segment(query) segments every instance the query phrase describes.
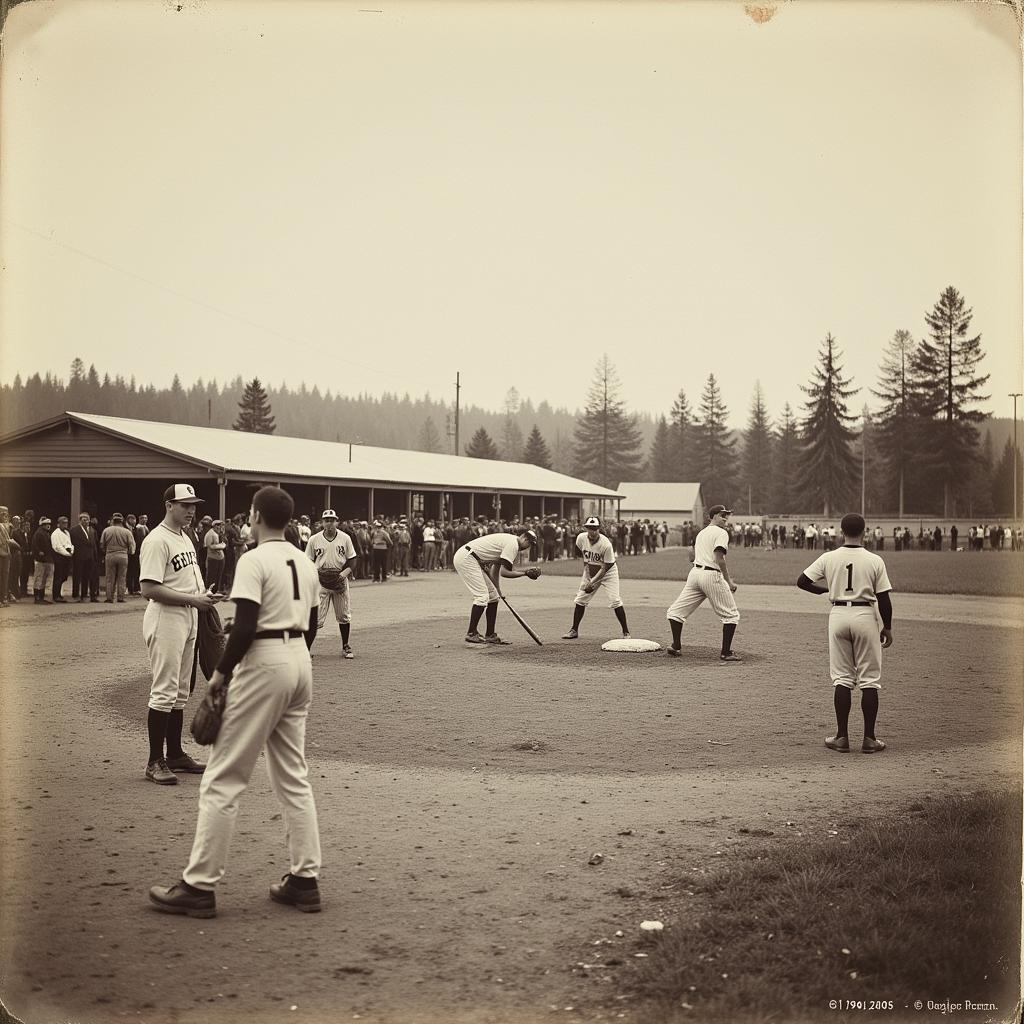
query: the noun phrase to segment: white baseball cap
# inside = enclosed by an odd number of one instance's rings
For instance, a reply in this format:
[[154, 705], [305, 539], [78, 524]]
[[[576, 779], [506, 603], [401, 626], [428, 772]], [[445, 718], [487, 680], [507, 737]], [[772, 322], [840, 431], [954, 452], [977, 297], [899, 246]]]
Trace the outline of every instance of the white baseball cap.
[[599, 528], [601, 524], [599, 518], [595, 516], [590, 516], [585, 520], [584, 524], [585, 528]]
[[204, 503], [204, 499], [199, 498], [196, 494], [193, 486], [185, 483], [180, 483], [170, 486], [164, 493], [164, 500], [179, 503]]
[[320, 518], [323, 520], [330, 519], [336, 520], [339, 518], [335, 510], [331, 509], [326, 509], [322, 514]]

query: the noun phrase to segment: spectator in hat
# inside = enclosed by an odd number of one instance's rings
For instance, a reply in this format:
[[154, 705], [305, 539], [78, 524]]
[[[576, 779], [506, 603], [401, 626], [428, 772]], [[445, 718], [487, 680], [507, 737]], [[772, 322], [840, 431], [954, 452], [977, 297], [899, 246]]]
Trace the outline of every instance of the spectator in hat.
[[50, 539], [51, 520], [44, 516], [39, 519], [39, 524], [33, 535], [31, 548], [34, 562], [34, 588], [35, 604], [52, 604], [45, 597], [47, 587], [51, 585], [54, 577], [54, 557]]
[[0, 505], [0, 607], [9, 607], [9, 598], [12, 543], [11, 539], [11, 528], [8, 518], [8, 508]]
[[218, 519], [212, 521], [211, 526], [204, 538], [204, 547], [207, 569], [205, 577], [209, 590], [215, 593], [220, 593], [224, 571], [226, 546], [223, 520]]
[[21, 517], [15, 515], [11, 517], [9, 534], [10, 538], [11, 559], [9, 583], [9, 600], [16, 603], [22, 595], [21, 583], [24, 558], [30, 556], [30, 540], [23, 529]]
[[113, 515], [109, 526], [105, 528], [100, 537], [100, 548], [103, 554], [105, 566], [105, 603], [113, 603], [115, 592], [119, 603], [124, 603], [125, 599], [128, 565], [130, 556], [136, 553], [136, 543], [133, 534], [125, 525], [124, 516], [118, 512]]
[[74, 550], [72, 558], [72, 577], [73, 581], [72, 596], [82, 603], [90, 598], [94, 602], [98, 602], [99, 584], [98, 564], [99, 560], [98, 536], [91, 525], [89, 514], [84, 512], [79, 515], [79, 523], [71, 531], [71, 539]]
[[66, 603], [62, 592], [65, 581], [71, 576], [72, 558], [74, 550], [68, 528], [69, 520], [67, 516], [62, 515], [58, 517], [57, 525], [52, 530], [50, 536], [51, 545], [54, 556], [54, 573], [52, 595], [54, 603]]

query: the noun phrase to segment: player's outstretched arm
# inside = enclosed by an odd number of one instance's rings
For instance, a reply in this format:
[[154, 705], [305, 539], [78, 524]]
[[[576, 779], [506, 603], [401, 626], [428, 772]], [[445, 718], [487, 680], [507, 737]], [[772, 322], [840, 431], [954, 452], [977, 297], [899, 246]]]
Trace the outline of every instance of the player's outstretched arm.
[[797, 587], [810, 593], [820, 595], [828, 592], [828, 588], [814, 584], [804, 573], [801, 573], [796, 583]]

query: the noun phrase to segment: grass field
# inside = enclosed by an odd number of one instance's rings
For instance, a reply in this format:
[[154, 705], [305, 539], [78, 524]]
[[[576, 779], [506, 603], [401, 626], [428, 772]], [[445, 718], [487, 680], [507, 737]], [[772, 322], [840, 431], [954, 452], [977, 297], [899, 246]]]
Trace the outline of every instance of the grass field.
[[888, 820], [859, 819], [837, 830], [837, 835], [778, 852], [778, 846], [743, 850], [713, 874], [684, 876], [677, 881], [686, 894], [678, 923], [656, 940], [657, 950], [634, 977], [634, 986], [644, 1005], [643, 1020], [659, 1022], [761, 1020], [795, 1021], [889, 1019], [936, 1020], [936, 1013], [915, 1009], [915, 1002], [993, 1004], [997, 1009], [951, 1011], [956, 1020], [1014, 1020], [1019, 983], [1021, 822], [1021, 792], [972, 794], [942, 802], [926, 797]]
[[[882, 553], [895, 592], [1004, 596], [1024, 596], [1024, 552], [886, 552]], [[794, 586], [799, 574], [821, 553], [787, 549], [769, 551], [739, 548], [731, 550], [728, 559], [730, 573], [738, 584], [773, 584]], [[652, 554], [619, 558], [620, 573], [624, 579], [684, 579], [690, 567], [688, 549], [670, 548]], [[580, 575], [582, 564], [578, 559], [541, 563], [543, 572], [559, 576]]]

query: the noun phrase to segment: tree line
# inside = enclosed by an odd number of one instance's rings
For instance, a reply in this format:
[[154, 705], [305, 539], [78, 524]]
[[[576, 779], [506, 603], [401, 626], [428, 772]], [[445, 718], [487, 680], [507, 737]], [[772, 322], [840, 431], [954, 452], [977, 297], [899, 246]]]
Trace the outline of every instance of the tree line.
[[[845, 375], [838, 340], [826, 333], [797, 411], [787, 402], [776, 419], [771, 418], [760, 382], [755, 385], [744, 429], [733, 430], [717, 379], [710, 374], [695, 405], [681, 388], [670, 410], [658, 416], [628, 413], [614, 367], [605, 355], [598, 363], [582, 412], [524, 400], [512, 387], [498, 413], [472, 406], [460, 412], [461, 449], [471, 457], [528, 462], [613, 488], [625, 481], [700, 481], [708, 502], [723, 501], [740, 511], [830, 515], [863, 506], [868, 514], [892, 513], [984, 516], [1013, 510], [1013, 450], [1009, 435], [998, 451], [988, 429], [982, 438], [978, 426], [987, 418], [976, 406], [992, 397], [982, 392], [990, 377], [981, 372], [981, 336], [970, 334], [972, 312], [956, 289], [948, 286], [924, 317], [927, 337], [916, 341], [908, 329], [894, 331], [869, 392], [878, 400], [875, 411], [853, 409], [854, 397], [862, 391]], [[257, 378], [225, 384], [199, 379], [186, 388], [178, 376], [164, 389], [105, 374], [75, 358], [68, 383], [49, 373], [0, 385], [0, 428], [5, 433], [67, 410], [297, 436], [441, 453], [453, 451], [452, 406], [432, 398], [393, 394], [348, 396], [312, 388], [265, 387]], [[1023, 507], [1024, 467], [1017, 453], [1018, 507]]]

